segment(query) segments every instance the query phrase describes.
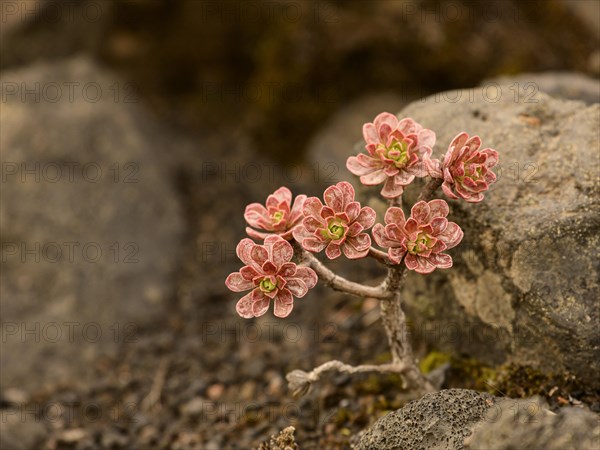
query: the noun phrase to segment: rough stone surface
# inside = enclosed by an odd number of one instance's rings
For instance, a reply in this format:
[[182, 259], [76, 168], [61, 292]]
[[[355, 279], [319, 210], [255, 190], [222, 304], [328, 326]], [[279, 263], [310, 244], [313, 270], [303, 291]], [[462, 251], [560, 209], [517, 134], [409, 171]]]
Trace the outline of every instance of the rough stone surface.
[[527, 95], [540, 91], [548, 94], [553, 97], [571, 100], [579, 100], [589, 104], [600, 102], [600, 80], [593, 78], [581, 73], [573, 72], [544, 72], [540, 73], [526, 73], [510, 76], [503, 76], [485, 81], [481, 86], [489, 86], [495, 83], [502, 86], [505, 95], [509, 95], [514, 92], [510, 89], [522, 88]]
[[[85, 374], [99, 367], [101, 355], [110, 355], [119, 344], [136, 343], [144, 328], [161, 318], [173, 293], [173, 279], [181, 247], [183, 220], [176, 192], [169, 180], [164, 156], [178, 143], [169, 140], [169, 133], [159, 127], [134, 104], [136, 97], [125, 91], [125, 84], [84, 57], [50, 64], [37, 64], [18, 71], [3, 73], [2, 130], [0, 144], [2, 155], [2, 254], [1, 295], [3, 349], [1, 353], [2, 387], [34, 387], [60, 380], [82, 380]], [[18, 92], [9, 95], [4, 86], [18, 86]], [[32, 92], [24, 96], [23, 85]]]
[[390, 413], [380, 419], [363, 434], [355, 447], [358, 450], [396, 450], [400, 449], [425, 450], [451, 450], [463, 448], [463, 440], [470, 435], [472, 426], [477, 422], [485, 418], [488, 410], [495, 402], [495, 398], [488, 394], [470, 390], [456, 389], [449, 389], [426, 395], [420, 399], [411, 402], [399, 410]]
[[518, 364], [529, 365], [541, 371], [569, 372], [591, 387], [600, 385], [597, 374], [600, 369], [599, 236], [600, 220], [598, 216], [600, 153], [599, 127], [600, 104], [586, 105], [580, 102], [559, 100], [539, 92], [532, 96], [523, 90], [515, 100], [513, 92], [497, 91], [497, 101], [489, 101], [495, 94], [477, 89], [439, 94], [411, 104], [399, 115], [409, 116], [436, 132], [438, 140], [433, 155], [442, 156], [452, 138], [460, 131], [481, 135], [484, 145], [499, 151], [498, 181], [479, 205], [450, 200], [452, 218], [462, 226], [466, 237], [452, 253], [456, 264], [452, 269], [427, 278], [412, 273], [407, 284], [407, 303], [415, 322], [427, 325], [429, 333], [421, 334], [437, 348], [466, 352], [490, 363], [499, 363], [507, 358]]
[[519, 401], [508, 399], [499, 401], [488, 413], [487, 418], [476, 425], [473, 429], [473, 433], [465, 441], [465, 448], [472, 450], [503, 450], [522, 449], [567, 450], [597, 450], [600, 446], [600, 417], [592, 412], [576, 408], [561, 408], [557, 414], [549, 413], [544, 408], [544, 404], [537, 398]]

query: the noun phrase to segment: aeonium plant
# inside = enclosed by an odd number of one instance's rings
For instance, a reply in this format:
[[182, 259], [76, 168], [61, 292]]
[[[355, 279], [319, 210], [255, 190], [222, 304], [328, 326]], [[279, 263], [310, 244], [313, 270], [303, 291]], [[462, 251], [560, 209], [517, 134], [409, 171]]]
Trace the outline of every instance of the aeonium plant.
[[[448, 198], [475, 203], [480, 202], [496, 177], [491, 170], [498, 162], [498, 152], [489, 148], [481, 149], [481, 138], [461, 132], [451, 142], [442, 160], [432, 159], [436, 134], [410, 118], [399, 119], [390, 113], [381, 113], [373, 121], [362, 126], [366, 152], [348, 158], [347, 167], [366, 186], [384, 185], [379, 194], [390, 203], [382, 222], [378, 224], [375, 211], [356, 200], [354, 187], [346, 180], [330, 186], [324, 191], [323, 199], [298, 195], [294, 200], [289, 188], [281, 187], [268, 197], [265, 205], [254, 203], [247, 206], [244, 216], [248, 225], [246, 231], [249, 237], [262, 242], [258, 243], [245, 237], [237, 246], [237, 256], [246, 265], [226, 278], [226, 286], [234, 292], [248, 292], [237, 302], [236, 310], [244, 319], [264, 316], [272, 303], [274, 316], [285, 318], [293, 311], [294, 299], [301, 299], [321, 280], [334, 289], [365, 298], [380, 299], [381, 314], [392, 356], [390, 364], [350, 366], [339, 361], [330, 361], [308, 372], [296, 369], [287, 375], [289, 387], [295, 394], [305, 392], [324, 372], [334, 370], [347, 373], [372, 372], [394, 372], [402, 375], [408, 388], [420, 392], [433, 391], [435, 387], [419, 370], [406, 335], [406, 321], [401, 302], [401, 290], [405, 274], [410, 270], [425, 276], [439, 269], [450, 269], [453, 264], [451, 255], [446, 252], [459, 244], [464, 236], [459, 225], [448, 220], [449, 206], [444, 199], [433, 199], [439, 187]], [[347, 280], [332, 271], [314, 255], [323, 252], [330, 261], [343, 256], [352, 260], [372, 257], [387, 269], [387, 278], [376, 287]], [[403, 191], [417, 178], [428, 178], [414, 205], [405, 213], [402, 203]]]

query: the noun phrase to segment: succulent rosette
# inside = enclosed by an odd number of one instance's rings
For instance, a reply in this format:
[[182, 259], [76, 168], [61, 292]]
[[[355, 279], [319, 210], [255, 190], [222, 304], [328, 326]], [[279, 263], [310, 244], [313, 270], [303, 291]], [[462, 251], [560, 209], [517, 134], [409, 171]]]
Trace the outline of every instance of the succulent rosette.
[[259, 317], [266, 313], [272, 300], [274, 304], [274, 315], [281, 318], [287, 317], [293, 309], [293, 297], [301, 298], [316, 285], [318, 279], [316, 273], [309, 267], [299, 266], [291, 261], [293, 254], [293, 249], [290, 243], [280, 236], [272, 235], [265, 238], [264, 245], [255, 244], [252, 240], [247, 238], [240, 241], [236, 249], [237, 255], [245, 265], [239, 272], [234, 272], [228, 276], [225, 283], [229, 289], [235, 292], [251, 291], [239, 300], [236, 306], [236, 310], [240, 316], [246, 318]]
[[294, 238], [307, 250], [314, 253], [324, 250], [329, 259], [335, 259], [343, 253], [348, 259], [356, 259], [364, 257], [368, 254], [371, 243], [370, 236], [364, 232], [373, 226], [376, 216], [375, 211], [369, 207], [361, 207], [360, 203], [355, 200], [355, 190], [349, 182], [341, 182], [326, 189], [324, 193], [324, 205], [317, 196], [306, 199], [303, 210], [304, 216], [301, 226], [294, 229]]
[[349, 157], [346, 164], [349, 171], [358, 176], [363, 184], [373, 186], [385, 183], [380, 193], [384, 197], [390, 199], [402, 195], [405, 186], [411, 183], [415, 177], [423, 177], [429, 174], [423, 160], [430, 157], [436, 138], [435, 134], [432, 130], [426, 129], [412, 119], [406, 118], [400, 120], [395, 116], [389, 113], [381, 113], [375, 118], [373, 123], [366, 123], [363, 127], [363, 134], [366, 144], [367, 154], [362, 153], [356, 156]]
[[281, 187], [272, 194], [268, 196], [265, 207], [259, 203], [253, 203], [247, 206], [245, 210], [244, 217], [250, 227], [246, 227], [246, 233], [251, 237], [257, 239], [264, 239], [270, 235], [278, 235], [289, 241], [292, 237], [292, 229], [299, 224], [303, 218], [302, 209], [307, 195], [298, 195], [292, 205], [292, 193], [287, 187]]
[[456, 246], [463, 239], [463, 232], [457, 224], [446, 219], [449, 209], [447, 202], [438, 198], [429, 202], [419, 201], [411, 208], [411, 217], [406, 221], [402, 208], [390, 207], [385, 214], [385, 227], [381, 224], [376, 224], [373, 229], [373, 236], [378, 245], [388, 249], [388, 256], [393, 263], [398, 264], [404, 259], [405, 264], [408, 269], [423, 274], [431, 273], [437, 268], [445, 269], [452, 267], [452, 260], [451, 256], [443, 252]]
[[496, 175], [490, 169], [498, 163], [498, 153], [490, 148], [481, 149], [481, 139], [477, 136], [470, 137], [466, 132], [462, 132], [453, 139], [442, 162], [435, 159], [426, 161], [428, 171], [432, 177], [443, 179], [442, 190], [449, 198], [456, 199], [461, 197], [468, 202], [474, 203], [481, 202], [484, 198], [483, 192], [488, 190], [490, 184], [496, 181]]

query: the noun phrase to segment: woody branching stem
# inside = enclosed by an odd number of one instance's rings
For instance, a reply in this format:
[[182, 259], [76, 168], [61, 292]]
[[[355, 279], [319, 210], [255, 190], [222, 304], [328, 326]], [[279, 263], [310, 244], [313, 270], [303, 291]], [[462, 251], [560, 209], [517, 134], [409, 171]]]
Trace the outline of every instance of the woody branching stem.
[[427, 201], [431, 200], [435, 192], [443, 183], [443, 179], [439, 178], [431, 178], [424, 187], [420, 193], [417, 201]]
[[385, 282], [386, 289], [391, 295], [391, 297], [382, 301], [380, 306], [382, 321], [388, 338], [392, 359], [392, 364], [403, 368], [402, 372], [409, 387], [419, 392], [430, 392], [435, 390], [434, 386], [424, 376], [416, 365], [412, 351], [412, 347], [408, 339], [406, 317], [402, 307], [401, 290], [401, 286], [406, 275], [405, 266], [402, 261], [399, 265], [393, 266], [388, 269], [388, 276]]

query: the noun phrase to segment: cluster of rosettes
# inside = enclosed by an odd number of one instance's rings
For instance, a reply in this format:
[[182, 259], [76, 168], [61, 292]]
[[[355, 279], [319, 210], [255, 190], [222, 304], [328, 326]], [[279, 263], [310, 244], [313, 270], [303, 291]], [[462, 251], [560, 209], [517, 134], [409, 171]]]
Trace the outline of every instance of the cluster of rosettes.
[[483, 194], [496, 179], [495, 175], [490, 169], [498, 163], [498, 153], [490, 148], [480, 149], [481, 139], [477, 136], [470, 137], [465, 131], [457, 135], [452, 141], [442, 161], [430, 157], [437, 137], [433, 131], [425, 128], [410, 118], [399, 120], [393, 115], [388, 113], [380, 113], [373, 122], [363, 125], [363, 134], [368, 154], [361, 154], [349, 157], [346, 164], [349, 171], [359, 177], [362, 183], [369, 186], [384, 183], [381, 196], [391, 199], [401, 196], [405, 187], [417, 177], [429, 176], [443, 180], [442, 189], [449, 198], [456, 199], [460, 197], [469, 202], [477, 203], [483, 200]]
[[[254, 203], [247, 206], [244, 216], [248, 225], [246, 232], [251, 238], [264, 240], [263, 246], [244, 238], [237, 247], [237, 255], [245, 266], [227, 278], [226, 285], [235, 292], [251, 291], [238, 301], [236, 310], [244, 318], [263, 316], [273, 300], [275, 316], [286, 317], [293, 309], [293, 297], [302, 298], [317, 282], [317, 275], [312, 269], [292, 262], [294, 254], [290, 241], [295, 240], [308, 252], [317, 253], [323, 251], [329, 259], [336, 259], [343, 253], [348, 259], [360, 259], [377, 250], [371, 247], [370, 229], [377, 245], [387, 250], [387, 258], [390, 264], [405, 264], [406, 268], [426, 275], [437, 268], [446, 269], [452, 266], [452, 257], [444, 252], [456, 246], [462, 240], [463, 232], [457, 224], [447, 220], [449, 208], [445, 200], [418, 201], [412, 208], [408, 220], [401, 208], [392, 206], [385, 213], [385, 224], [375, 224], [376, 214], [371, 207], [363, 207], [355, 199], [355, 190], [349, 182], [341, 182], [326, 189], [322, 201], [316, 197], [297, 196], [293, 202], [289, 188], [281, 187], [268, 197], [265, 205]], [[399, 120], [391, 114], [383, 113], [362, 127], [367, 153], [348, 157], [347, 168], [367, 186], [382, 184], [381, 195], [391, 201], [402, 195], [405, 188], [417, 177], [429, 176], [437, 180], [448, 197], [475, 203], [483, 200], [483, 194], [497, 178], [491, 170], [498, 162], [498, 152], [489, 148], [481, 149], [481, 138], [462, 132], [453, 139], [442, 161], [430, 158], [436, 139], [435, 133], [409, 118]]]

